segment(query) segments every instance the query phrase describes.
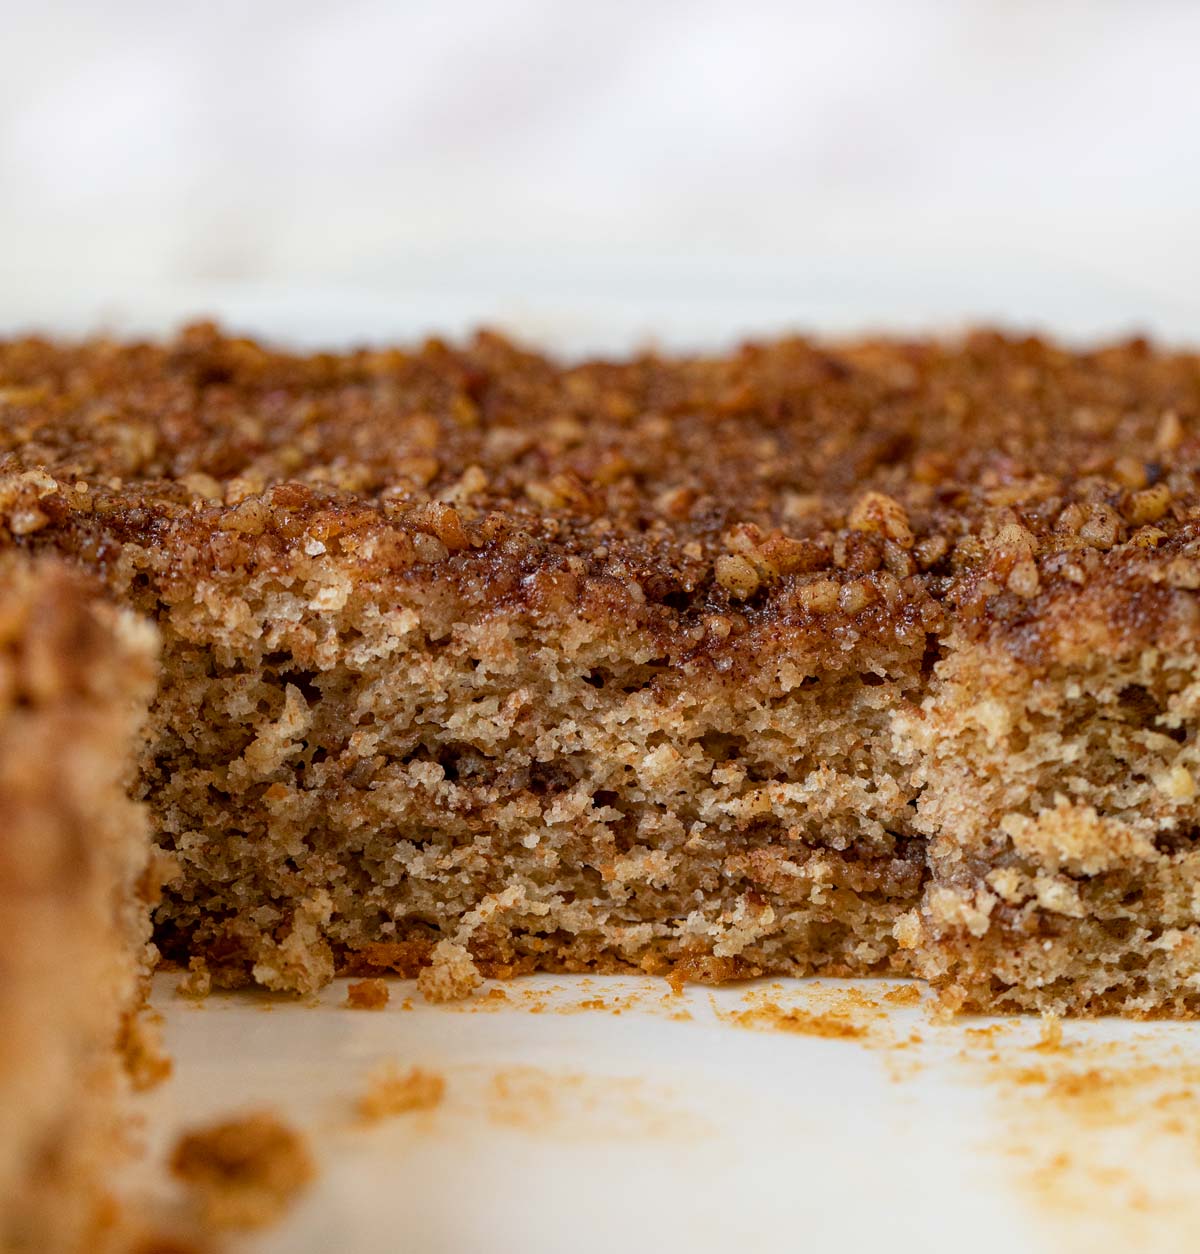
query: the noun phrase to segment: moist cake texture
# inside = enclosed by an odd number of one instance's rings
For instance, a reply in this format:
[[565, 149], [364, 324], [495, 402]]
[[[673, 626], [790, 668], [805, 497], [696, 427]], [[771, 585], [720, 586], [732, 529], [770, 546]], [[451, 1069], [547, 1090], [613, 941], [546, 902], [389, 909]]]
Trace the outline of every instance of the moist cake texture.
[[139, 763], [137, 791], [182, 872], [156, 912], [156, 943], [180, 962], [202, 958], [214, 979], [310, 992], [337, 972], [418, 974], [428, 996], [462, 996], [484, 976], [531, 970], [642, 970], [710, 981], [757, 974], [921, 974], [955, 1007], [1192, 1014], [1200, 1005], [1197, 700], [1200, 359], [1131, 342], [1088, 353], [987, 333], [952, 342], [767, 343], [722, 356], [561, 364], [484, 334], [469, 345], [301, 356], [194, 327], [169, 344], [0, 344], [0, 544], [61, 555], [97, 574], [114, 598], [158, 624], [164, 665]]
[[135, 1011], [150, 958], [146, 871], [150, 848], [146, 815], [127, 795], [135, 727], [153, 688], [153, 632], [130, 616], [94, 605], [95, 591], [79, 574], [54, 565], [32, 565], [0, 556], [0, 1128], [0, 1251], [45, 1254], [103, 1247], [104, 1187], [119, 1150], [117, 1046], [123, 1023]]

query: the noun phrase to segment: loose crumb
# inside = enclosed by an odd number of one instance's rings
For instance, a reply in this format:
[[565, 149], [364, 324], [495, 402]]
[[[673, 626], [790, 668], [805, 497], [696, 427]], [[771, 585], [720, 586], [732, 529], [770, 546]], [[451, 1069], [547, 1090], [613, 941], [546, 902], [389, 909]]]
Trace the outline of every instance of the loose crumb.
[[345, 1004], [348, 1008], [368, 1010], [378, 1010], [384, 1008], [389, 1002], [390, 994], [386, 982], [379, 978], [369, 978], [352, 983], [348, 986]]
[[394, 1064], [387, 1064], [369, 1077], [367, 1090], [360, 1096], [357, 1105], [358, 1114], [366, 1121], [373, 1122], [412, 1111], [433, 1109], [443, 1101], [446, 1086], [444, 1077], [439, 1073], [415, 1067], [403, 1074]]
[[183, 1135], [176, 1145], [170, 1163], [172, 1173], [187, 1184], [208, 1225], [220, 1228], [256, 1228], [275, 1222], [315, 1178], [316, 1167], [304, 1137], [268, 1111], [222, 1121]]
[[161, 1017], [152, 1012], [144, 1011], [126, 1016], [117, 1045], [133, 1088], [139, 1092], [146, 1091], [165, 1081], [172, 1074], [173, 1062], [162, 1042]]
[[920, 988], [914, 984], [902, 984], [888, 990], [882, 995], [882, 1000], [890, 1005], [907, 1006], [919, 1005], [922, 1000], [922, 994]]
[[728, 1020], [741, 1026], [763, 1028], [831, 1039], [854, 1039], [864, 1037], [868, 1029], [839, 1013], [814, 1013], [796, 1008], [786, 1009], [773, 1002], [764, 1002], [752, 1009], [732, 1012], [727, 1016]]
[[1038, 1043], [1034, 1048], [1046, 1052], [1053, 1052], [1061, 1050], [1063, 1046], [1063, 1029], [1061, 1020], [1056, 1014], [1048, 1013], [1042, 1016], [1041, 1035]]
[[431, 964], [421, 969], [417, 977], [417, 988], [427, 1001], [436, 1002], [459, 1000], [468, 997], [482, 982], [482, 977], [466, 948], [459, 944], [443, 939], [433, 948]]
[[695, 983], [712, 985], [728, 983], [738, 980], [754, 979], [763, 974], [762, 968], [740, 957], [721, 957], [703, 955], [690, 955], [679, 960], [664, 975], [673, 993], [682, 996], [687, 983]]
[[205, 959], [201, 956], [194, 956], [189, 961], [189, 972], [176, 983], [176, 993], [180, 996], [200, 1000], [207, 998], [212, 991], [212, 977]]
[[897, 1033], [891, 1008], [921, 1003], [921, 994], [917, 988], [906, 985], [890, 988], [847, 987], [814, 981], [805, 986], [801, 1004], [788, 1004], [781, 984], [775, 984], [746, 992], [738, 1009], [724, 1009], [715, 999], [712, 1003], [716, 1017], [727, 1023], [754, 1030], [787, 1032], [821, 1038], [851, 1040], [870, 1048], [885, 1048], [892, 1052], [906, 1044]]

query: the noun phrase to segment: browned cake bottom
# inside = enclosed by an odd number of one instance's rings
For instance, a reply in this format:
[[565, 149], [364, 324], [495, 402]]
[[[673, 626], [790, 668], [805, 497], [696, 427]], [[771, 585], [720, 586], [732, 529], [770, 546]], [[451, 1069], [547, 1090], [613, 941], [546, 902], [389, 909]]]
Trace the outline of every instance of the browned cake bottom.
[[1200, 631], [1200, 358], [1132, 343], [1089, 353], [982, 333], [957, 343], [768, 344], [716, 358], [560, 364], [484, 336], [469, 346], [298, 357], [197, 328], [168, 345], [0, 344], [0, 538], [9, 546], [69, 555], [161, 629], [164, 661], [136, 785], [181, 873], [156, 913], [157, 943], [181, 963], [203, 959], [215, 981], [311, 992], [338, 971], [416, 973], [429, 997], [462, 996], [484, 975], [536, 970], [640, 970], [713, 980], [763, 974], [921, 974], [956, 1008], [1191, 1014], [1200, 1009], [1200, 709], [1193, 682]]
[[142, 884], [150, 848], [146, 815], [127, 798], [133, 734], [152, 685], [152, 633], [144, 624], [90, 605], [94, 593], [76, 574], [48, 565], [35, 569], [0, 558], [0, 1129], [0, 1251], [45, 1254], [102, 1249], [106, 1183], [119, 1151], [118, 1101], [121, 1085], [116, 1045], [124, 1016], [133, 1012], [147, 964], [148, 914]]

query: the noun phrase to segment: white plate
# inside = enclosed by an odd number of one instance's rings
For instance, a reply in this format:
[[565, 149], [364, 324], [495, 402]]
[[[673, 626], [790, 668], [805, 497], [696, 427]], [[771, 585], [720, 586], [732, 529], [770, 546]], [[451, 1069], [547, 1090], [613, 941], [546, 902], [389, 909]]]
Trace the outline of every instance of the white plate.
[[[266, 995], [218, 995], [198, 1005], [174, 995], [171, 975], [157, 977], [153, 1004], [162, 1012], [177, 1074], [143, 1101], [151, 1147], [140, 1175], [162, 1193], [161, 1163], [179, 1130], [266, 1106], [306, 1133], [321, 1167], [316, 1186], [283, 1222], [246, 1244], [249, 1250], [293, 1254], [491, 1251], [495, 1254], [603, 1254], [614, 1249], [719, 1253], [801, 1249], [933, 1254], [1031, 1251], [1194, 1248], [1200, 1177], [1195, 1029], [1189, 1025], [1067, 1024], [1065, 1050], [1044, 1051], [1037, 1021], [966, 1021], [943, 1027], [930, 1022], [924, 1007], [886, 1003], [898, 982], [787, 981], [715, 990], [691, 987], [679, 998], [655, 979], [533, 977], [507, 986], [507, 1001], [433, 1006], [421, 1001], [410, 982], [393, 981], [390, 1004], [380, 1012], [345, 1009], [345, 980], [336, 981], [313, 1006]], [[435, 1069], [447, 1079], [442, 1105], [367, 1125], [355, 1105], [384, 1064]], [[760, 1011], [747, 1025], [733, 1017], [765, 1002], [815, 1015], [817, 1033], [842, 1023], [861, 1035], [838, 1038], [780, 1029], [778, 1015]]]

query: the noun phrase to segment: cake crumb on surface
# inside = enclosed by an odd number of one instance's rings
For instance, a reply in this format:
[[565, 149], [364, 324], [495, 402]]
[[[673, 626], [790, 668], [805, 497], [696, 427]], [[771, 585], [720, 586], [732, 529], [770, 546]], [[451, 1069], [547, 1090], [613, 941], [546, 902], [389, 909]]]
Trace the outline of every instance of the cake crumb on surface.
[[202, 956], [193, 956], [189, 961], [187, 973], [176, 983], [176, 993], [180, 996], [200, 1000], [207, 998], [212, 990], [213, 980], [206, 961]]
[[461, 1000], [469, 996], [482, 982], [482, 976], [464, 945], [443, 939], [433, 948], [431, 964], [421, 969], [417, 977], [417, 988], [427, 1001], [438, 1002]]
[[755, 1030], [785, 1032], [821, 1038], [851, 1040], [863, 1046], [893, 1050], [905, 1048], [920, 1041], [919, 1036], [900, 1030], [893, 1014], [922, 1003], [920, 989], [907, 983], [875, 988], [814, 981], [804, 984], [790, 997], [782, 984], [777, 983], [745, 992], [738, 1007], [724, 1008], [714, 1000], [713, 1009], [719, 1019], [734, 1026]]
[[481, 1100], [488, 1122], [542, 1138], [578, 1139], [611, 1138], [620, 1143], [631, 1139], [692, 1138], [711, 1134], [711, 1124], [679, 1100], [679, 1095], [671, 1086], [654, 1083], [644, 1076], [601, 1074], [551, 1069], [525, 1064], [499, 1068], [489, 1077]]
[[144, 1009], [126, 1016], [118, 1040], [118, 1048], [132, 1087], [138, 1092], [147, 1091], [169, 1078], [173, 1070], [173, 1061], [163, 1044], [161, 1016], [154, 1012]]
[[[1200, 1161], [1196, 1130], [1200, 1123], [1200, 1071], [1189, 1043], [1168, 1033], [1111, 1033], [1107, 1024], [1066, 1036], [1059, 1021], [1044, 1022], [1039, 1035], [1024, 1036], [1031, 1024], [964, 1030], [962, 1062], [977, 1069], [977, 1076], [996, 1089], [998, 1121], [986, 1147], [1004, 1160], [1020, 1193], [1052, 1235], [1052, 1248], [1070, 1254], [1110, 1248], [1180, 1251], [1193, 1250], [1200, 1213], [1197, 1189]], [[1001, 1049], [993, 1048], [999, 1035], [1005, 1036]]]
[[1063, 1049], [1063, 1028], [1061, 1018], [1053, 1013], [1049, 1013], [1042, 1016], [1040, 1040], [1034, 1048], [1046, 1052], [1054, 1052]]
[[883, 994], [883, 1000], [890, 1005], [903, 1006], [919, 1006], [923, 1000], [921, 990], [916, 984], [909, 983], [895, 985]]
[[379, 978], [369, 978], [351, 983], [348, 987], [345, 1004], [349, 1009], [381, 1010], [388, 1004], [390, 997], [389, 989], [385, 981]]
[[214, 1123], [183, 1135], [176, 1144], [170, 1162], [171, 1172], [187, 1185], [207, 1224], [220, 1228], [257, 1228], [276, 1221], [314, 1179], [317, 1170], [305, 1138], [273, 1113], [262, 1111]]
[[442, 1103], [445, 1093], [446, 1084], [443, 1074], [415, 1066], [403, 1073], [394, 1063], [388, 1063], [371, 1074], [365, 1091], [357, 1101], [357, 1112], [366, 1122], [373, 1122], [413, 1111], [433, 1109]]
[[764, 1002], [752, 1008], [731, 1012], [726, 1016], [729, 1021], [742, 1026], [763, 1028], [831, 1039], [850, 1039], [861, 1038], [867, 1034], [867, 1028], [839, 1012], [817, 1013], [794, 1007], [785, 1008], [774, 1002]]

